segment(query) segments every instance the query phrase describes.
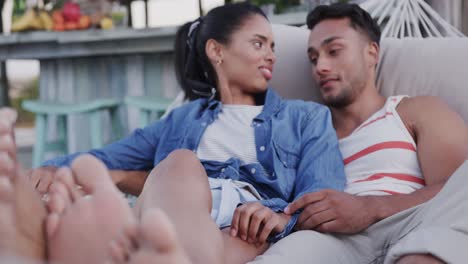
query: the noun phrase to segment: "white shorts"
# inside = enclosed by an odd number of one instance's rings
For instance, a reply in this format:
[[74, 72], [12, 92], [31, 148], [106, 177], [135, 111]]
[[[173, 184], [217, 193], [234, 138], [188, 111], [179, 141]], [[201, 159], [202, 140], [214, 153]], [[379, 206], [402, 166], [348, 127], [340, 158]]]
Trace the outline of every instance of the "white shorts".
[[231, 225], [233, 214], [238, 205], [238, 204], [248, 202], [257, 201], [261, 200], [261, 196], [251, 184], [239, 181], [234, 181], [230, 179], [219, 179], [209, 178], [209, 182], [212, 195], [212, 209], [211, 216], [218, 226], [222, 229]]

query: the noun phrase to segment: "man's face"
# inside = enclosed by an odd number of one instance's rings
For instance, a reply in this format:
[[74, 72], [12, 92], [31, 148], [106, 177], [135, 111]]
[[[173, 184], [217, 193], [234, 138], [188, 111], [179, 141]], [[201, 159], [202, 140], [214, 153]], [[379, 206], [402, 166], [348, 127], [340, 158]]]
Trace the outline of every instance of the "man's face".
[[370, 49], [375, 48], [366, 36], [352, 27], [348, 18], [342, 19], [331, 19], [325, 20], [316, 25], [311, 31], [308, 44], [308, 56], [311, 62], [312, 69], [312, 73], [318, 85], [325, 104], [331, 107], [338, 108], [345, 107], [352, 103], [365, 87], [375, 66], [376, 60]]

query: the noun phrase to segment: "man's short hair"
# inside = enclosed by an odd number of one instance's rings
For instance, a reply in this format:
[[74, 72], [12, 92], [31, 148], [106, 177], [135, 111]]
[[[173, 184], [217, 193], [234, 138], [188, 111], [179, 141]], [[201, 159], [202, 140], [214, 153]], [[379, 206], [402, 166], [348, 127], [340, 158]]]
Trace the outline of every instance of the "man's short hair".
[[321, 5], [317, 7], [308, 14], [307, 19], [307, 27], [311, 30], [319, 23], [324, 20], [329, 19], [334, 19], [349, 18], [352, 27], [357, 30], [360, 30], [369, 37], [370, 40], [380, 45], [380, 40], [381, 32], [379, 27], [375, 21], [372, 18], [369, 13], [364, 10], [357, 4], [351, 4], [337, 3], [330, 5]]

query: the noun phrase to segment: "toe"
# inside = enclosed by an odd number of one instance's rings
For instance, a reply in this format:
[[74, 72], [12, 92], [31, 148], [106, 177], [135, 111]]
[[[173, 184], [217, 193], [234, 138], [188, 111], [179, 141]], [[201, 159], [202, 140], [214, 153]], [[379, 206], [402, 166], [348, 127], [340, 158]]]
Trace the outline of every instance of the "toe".
[[76, 182], [75, 181], [72, 170], [70, 168], [66, 167], [61, 167], [63, 168], [58, 169], [54, 176], [56, 180], [57, 183], [61, 183], [62, 184], [58, 186], [60, 187], [65, 187], [59, 189], [60, 193], [58, 194], [63, 194], [68, 197], [63, 197], [66, 198], [72, 202], [73, 202], [82, 197], [84, 195], [76, 188], [78, 187]]
[[13, 198], [14, 194], [14, 188], [9, 178], [8, 177], [0, 176], [0, 202], [11, 202]]
[[14, 160], [16, 157], [16, 147], [13, 139], [11, 135], [7, 134], [4, 134], [0, 135], [0, 150], [1, 152], [5, 152], [8, 153]]
[[0, 117], [10, 123], [15, 123], [17, 118], [17, 113], [15, 110], [11, 108], [3, 107], [4, 108], [0, 108]]
[[83, 187], [84, 191], [88, 194], [93, 194], [98, 188], [103, 189], [116, 188], [110, 177], [107, 167], [100, 161], [92, 155], [82, 155], [75, 160], [72, 165], [72, 170], [76, 179], [77, 183]]
[[15, 163], [11, 156], [8, 153], [4, 152], [0, 152], [0, 173], [1, 175], [5, 175], [11, 177], [12, 177], [16, 167]]
[[55, 213], [61, 215], [63, 214], [66, 208], [70, 206], [71, 202], [71, 201], [64, 185], [60, 183], [54, 183], [51, 188], [51, 191], [49, 195], [49, 201], [47, 202], [47, 206], [50, 213]]
[[53, 239], [55, 234], [58, 229], [60, 222], [60, 217], [59, 215], [55, 213], [52, 213], [48, 215], [46, 219], [46, 230], [47, 236], [49, 240]]
[[111, 261], [112, 259], [113, 263], [118, 263], [118, 264], [127, 262], [128, 261], [129, 255], [130, 252], [126, 251], [121, 245], [119, 242], [115, 241], [111, 241], [109, 246]]

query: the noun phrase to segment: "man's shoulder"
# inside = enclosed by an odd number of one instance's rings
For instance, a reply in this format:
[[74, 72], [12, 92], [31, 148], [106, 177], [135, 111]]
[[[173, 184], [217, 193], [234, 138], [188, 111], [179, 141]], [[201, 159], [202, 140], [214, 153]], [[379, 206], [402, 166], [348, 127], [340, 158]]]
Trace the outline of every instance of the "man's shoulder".
[[402, 121], [412, 133], [418, 134], [417, 131], [421, 132], [439, 126], [444, 126], [445, 123], [452, 121], [460, 122], [461, 117], [444, 102], [441, 98], [434, 96], [416, 96], [406, 98], [397, 106], [397, 111]]
[[414, 121], [421, 118], [430, 117], [434, 114], [441, 112], [449, 111], [449, 107], [439, 97], [433, 96], [415, 96], [413, 97], [406, 97], [402, 99], [397, 108], [398, 113], [402, 116], [402, 120], [403, 119], [407, 118]]

